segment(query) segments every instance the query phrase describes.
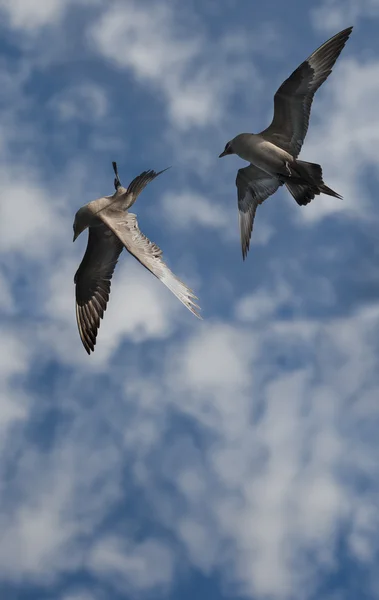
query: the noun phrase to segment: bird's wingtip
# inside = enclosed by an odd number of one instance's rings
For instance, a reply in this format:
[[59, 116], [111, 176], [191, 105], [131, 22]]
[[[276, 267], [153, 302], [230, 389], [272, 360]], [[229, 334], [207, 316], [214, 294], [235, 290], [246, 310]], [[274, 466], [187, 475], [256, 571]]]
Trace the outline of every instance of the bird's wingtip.
[[170, 166], [169, 166], [166, 168], [156, 173], [157, 176], [163, 173], [172, 168], [171, 164]]
[[349, 26], [343, 30], [338, 34], [336, 35], [344, 36], [348, 39], [352, 32], [354, 26]]

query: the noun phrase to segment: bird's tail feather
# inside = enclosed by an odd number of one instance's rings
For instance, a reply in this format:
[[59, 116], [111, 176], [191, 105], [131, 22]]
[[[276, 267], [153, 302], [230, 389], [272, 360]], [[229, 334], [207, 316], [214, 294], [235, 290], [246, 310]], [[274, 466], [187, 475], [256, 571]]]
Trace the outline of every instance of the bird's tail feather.
[[309, 204], [319, 192], [318, 189], [305, 183], [300, 183], [288, 180], [285, 183], [288, 190], [299, 205], [302, 206]]
[[343, 197], [339, 194], [333, 190], [329, 187], [324, 184], [322, 184], [319, 188], [320, 192], [327, 195], [338, 198], [339, 199], [343, 199]]
[[298, 204], [302, 206], [308, 204], [317, 195], [321, 193], [337, 198], [342, 199], [342, 196], [324, 184], [322, 176], [322, 167], [318, 164], [298, 160], [290, 164], [289, 168], [291, 172], [290, 176], [284, 178], [284, 182], [287, 188]]
[[312, 184], [318, 185], [323, 183], [322, 174], [322, 169], [319, 164], [298, 160], [294, 160], [289, 166], [290, 171], [295, 177], [299, 177], [305, 182]]

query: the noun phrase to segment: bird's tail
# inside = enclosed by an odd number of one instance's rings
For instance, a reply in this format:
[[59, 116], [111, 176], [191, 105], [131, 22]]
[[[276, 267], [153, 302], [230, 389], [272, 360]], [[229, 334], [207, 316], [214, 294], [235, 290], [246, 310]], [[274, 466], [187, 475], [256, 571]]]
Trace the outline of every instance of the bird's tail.
[[292, 175], [284, 178], [284, 182], [287, 188], [298, 204], [302, 206], [308, 204], [317, 195], [321, 193], [337, 198], [342, 199], [342, 196], [324, 184], [322, 176], [322, 167], [318, 164], [298, 160], [290, 164], [289, 169]]

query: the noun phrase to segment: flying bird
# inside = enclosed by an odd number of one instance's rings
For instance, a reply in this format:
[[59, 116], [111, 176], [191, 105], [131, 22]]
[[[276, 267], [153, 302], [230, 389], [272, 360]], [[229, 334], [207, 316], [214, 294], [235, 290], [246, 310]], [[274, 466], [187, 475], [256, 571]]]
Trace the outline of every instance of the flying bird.
[[157, 173], [153, 170], [144, 171], [131, 182], [127, 189], [122, 186], [118, 174], [117, 164], [113, 161], [115, 194], [109, 196], [101, 197], [81, 207], [76, 213], [73, 228], [75, 241], [79, 234], [88, 228], [89, 232], [86, 252], [74, 278], [76, 289], [76, 317], [80, 336], [85, 349], [89, 355], [94, 350], [98, 329], [109, 299], [111, 280], [117, 261], [124, 247], [147, 269], [168, 287], [183, 304], [196, 316], [201, 318], [198, 312], [199, 306], [193, 301], [198, 299], [190, 289], [173, 274], [162, 259], [162, 252], [158, 246], [147, 238], [139, 229], [136, 215], [128, 212], [145, 186], [166, 170]]
[[315, 196], [321, 193], [342, 199], [340, 195], [324, 184], [320, 165], [303, 161], [297, 159], [306, 136], [314, 94], [327, 78], [351, 33], [353, 28], [349, 27], [337, 34], [322, 45], [302, 63], [278, 89], [274, 97], [274, 115], [270, 126], [258, 134], [241, 133], [227, 143], [224, 150], [219, 157], [234, 154], [249, 162], [249, 166], [239, 169], [236, 180], [238, 201], [240, 233], [243, 259], [247, 256], [256, 211], [258, 206], [284, 184], [293, 197], [300, 206], [307, 205]]

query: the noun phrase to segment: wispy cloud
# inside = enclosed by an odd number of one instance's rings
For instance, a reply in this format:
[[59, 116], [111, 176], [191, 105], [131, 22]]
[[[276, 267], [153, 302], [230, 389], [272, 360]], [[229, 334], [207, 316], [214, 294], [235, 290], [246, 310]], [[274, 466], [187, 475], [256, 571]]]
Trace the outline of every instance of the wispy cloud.
[[160, 593], [169, 587], [172, 581], [174, 556], [172, 548], [165, 543], [150, 539], [137, 544], [123, 543], [120, 538], [115, 537], [102, 540], [94, 547], [89, 560], [89, 565], [92, 571], [110, 580], [114, 586], [122, 591], [126, 588], [130, 591], [147, 591], [153, 588], [156, 593]]
[[[374, 585], [377, 558], [378, 350], [377, 255], [368, 233], [375, 239], [377, 162], [376, 157], [377, 63], [348, 48], [315, 101], [303, 158], [322, 163], [326, 182], [345, 195], [343, 202], [319, 198], [303, 210], [279, 193], [265, 204], [254, 231], [254, 251], [244, 264], [239, 257], [235, 180], [238, 160], [216, 161], [226, 139], [268, 115], [267, 88], [276, 89], [279, 20], [261, 30], [263, 6], [256, 7], [254, 30], [246, 18], [217, 5], [216, 17], [171, 3], [93, 3], [52, 2], [39, 5], [18, 1], [1, 5], [8, 18], [4, 27], [17, 47], [0, 64], [4, 110], [0, 116], [1, 137], [0, 300], [0, 418], [2, 449], [0, 468], [0, 576], [22, 600], [22, 584], [42, 586], [51, 597], [63, 600], [102, 600], [113, 594], [180, 596], [188, 585], [188, 573], [198, 572], [218, 590], [258, 599], [311, 600], [344, 562], [341, 545], [353, 564], [371, 574], [361, 587]], [[100, 329], [96, 352], [89, 358], [82, 349], [75, 324], [73, 276], [86, 248], [86, 233], [72, 245], [72, 216], [79, 206], [112, 189], [111, 160], [117, 159], [129, 179], [156, 160], [168, 165], [174, 156], [175, 164], [166, 180], [160, 178], [135, 205], [142, 229], [161, 246], [168, 264], [199, 292], [201, 304], [207, 306], [207, 320], [198, 324], [163, 286], [125, 252], [116, 268], [109, 305]], [[297, 17], [289, 4], [282, 19], [291, 30]], [[334, 592], [348, 598], [349, 584], [342, 578]]]
[[83, 83], [69, 90], [65, 90], [52, 98], [51, 104], [52, 108], [56, 110], [59, 116], [64, 121], [73, 120], [91, 120], [105, 117], [108, 111], [108, 101], [107, 96], [103, 88], [91, 82], [87, 84]]
[[223, 206], [216, 206], [213, 201], [197, 193], [192, 193], [189, 191], [172, 192], [165, 195], [162, 199], [162, 207], [167, 220], [172, 227], [189, 230], [196, 226], [224, 231], [228, 236], [230, 232], [231, 217], [235, 215], [235, 207], [228, 212]]
[[339, 0], [324, 0], [317, 8], [313, 9], [311, 13], [316, 27], [320, 30], [332, 31], [332, 30], [346, 27], [348, 23], [353, 24], [357, 21], [359, 17], [377, 17], [379, 14], [379, 4], [378, 0], [345, 0], [342, 2]]
[[61, 596], [60, 600], [101, 600], [105, 597], [103, 595], [99, 595], [94, 593], [88, 593], [85, 591], [74, 591], [69, 593], [62, 596]]
[[17, 29], [21, 29], [32, 30], [46, 25], [58, 20], [68, 5], [71, 0], [49, 0], [42, 4], [36, 5], [32, 2], [27, 0], [17, 0], [14, 2], [10, 0], [2, 0], [0, 6], [7, 15], [11, 26]]
[[[145, 6], [129, 1], [122, 3], [111, 4], [109, 8], [93, 26], [90, 36], [97, 51], [120, 68], [130, 69], [136, 80], [150, 85], [145, 92], [156, 93], [158, 102], [165, 102], [171, 122], [181, 131], [185, 131], [194, 126], [209, 126], [219, 122], [233, 89], [238, 82], [242, 82], [249, 69], [249, 76], [255, 78], [256, 86], [259, 86], [259, 80], [251, 63], [249, 64], [248, 40], [242, 35], [234, 38], [229, 34], [220, 39], [214, 40], [208, 36], [202, 23], [188, 8], [177, 11], [171, 3]], [[262, 43], [269, 45], [268, 36]]]
[[[46, 0], [45, 2], [36, 4], [31, 0], [0, 0], [0, 7], [8, 17], [10, 26], [15, 29], [23, 30], [31, 34], [36, 32], [40, 29], [49, 25], [53, 25], [61, 19], [68, 8], [74, 4], [73, 0]], [[75, 4], [89, 4], [88, 0], [80, 0]], [[100, 0], [95, 0], [95, 4], [100, 4]]]

